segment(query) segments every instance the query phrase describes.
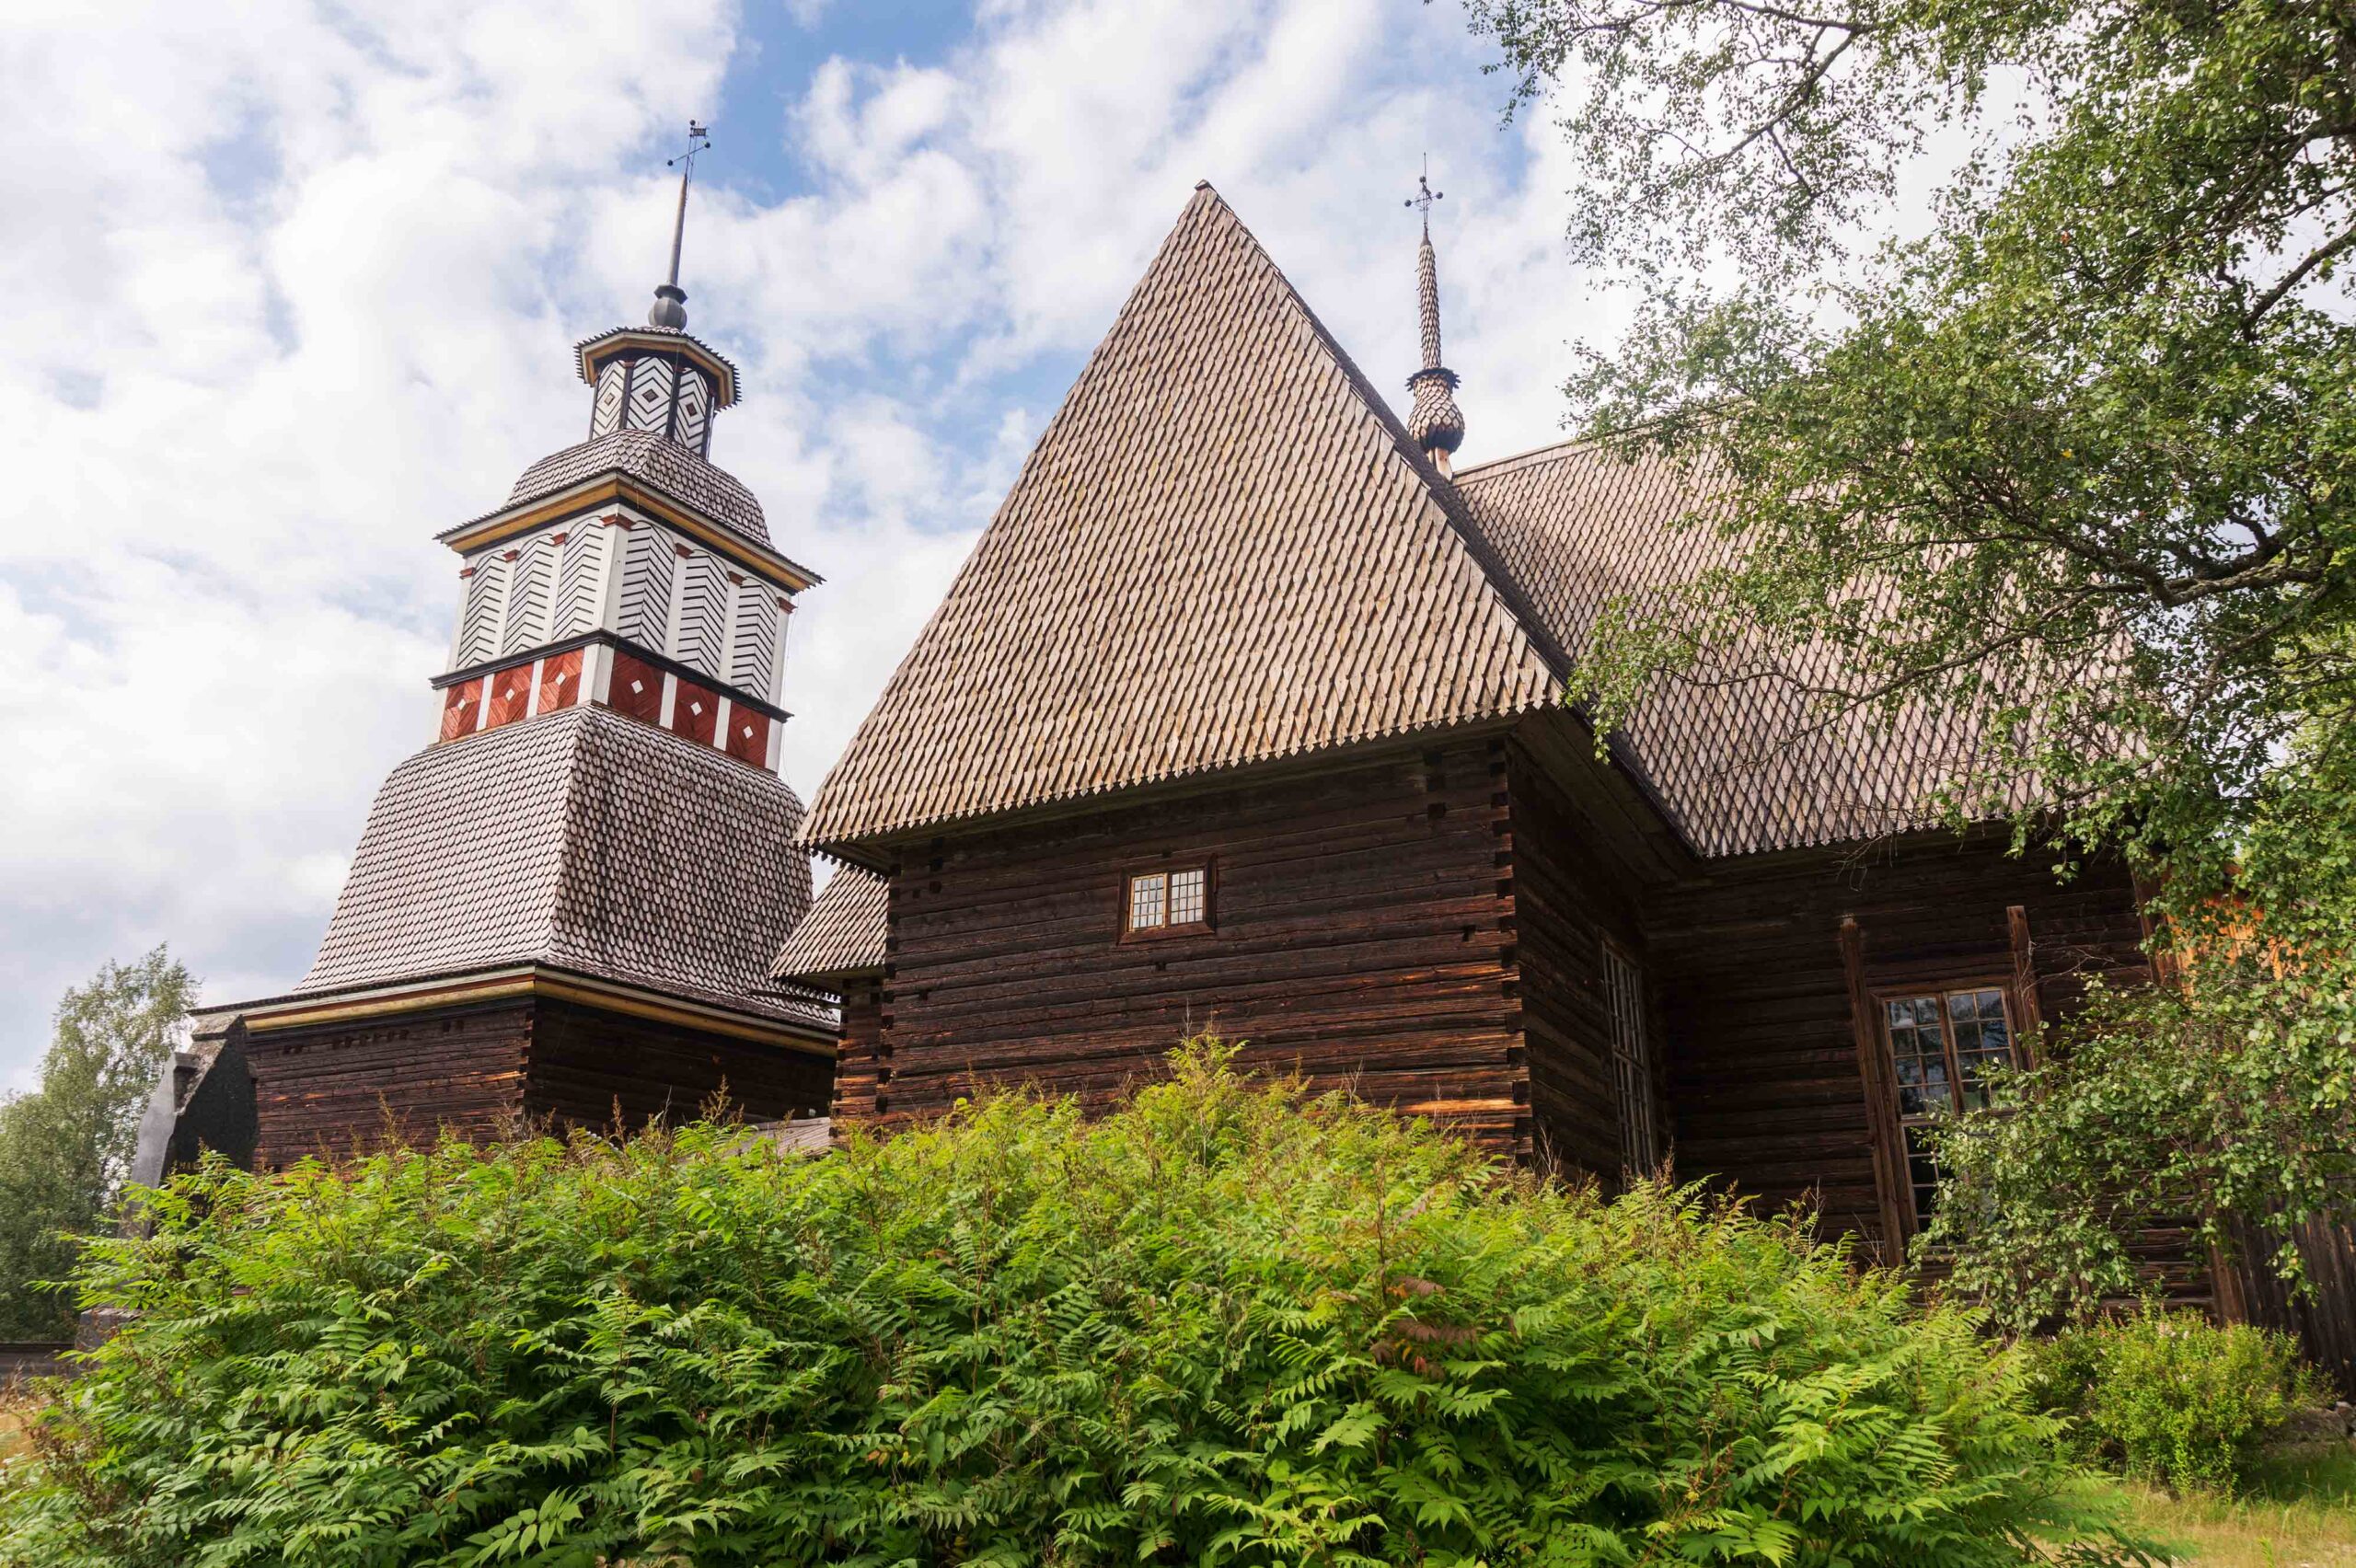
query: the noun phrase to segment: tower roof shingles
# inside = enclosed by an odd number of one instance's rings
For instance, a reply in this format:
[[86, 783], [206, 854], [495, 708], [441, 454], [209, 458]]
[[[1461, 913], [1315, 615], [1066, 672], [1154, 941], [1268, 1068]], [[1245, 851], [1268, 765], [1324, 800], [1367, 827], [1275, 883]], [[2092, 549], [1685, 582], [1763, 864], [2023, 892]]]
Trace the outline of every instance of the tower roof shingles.
[[768, 975], [772, 956], [809, 903], [809, 860], [793, 841], [803, 808], [777, 776], [595, 706], [578, 706], [429, 748], [400, 764], [381, 786], [327, 932], [298, 996], [533, 963], [670, 995], [825, 1027], [831, 1017], [815, 1000], [779, 995]]

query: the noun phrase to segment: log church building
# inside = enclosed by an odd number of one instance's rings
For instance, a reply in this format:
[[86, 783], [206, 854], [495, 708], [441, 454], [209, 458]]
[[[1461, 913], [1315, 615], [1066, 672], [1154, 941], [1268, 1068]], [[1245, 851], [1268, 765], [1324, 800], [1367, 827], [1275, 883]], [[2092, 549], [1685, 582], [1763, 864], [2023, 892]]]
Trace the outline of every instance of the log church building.
[[[720, 1086], [754, 1118], [905, 1124], [989, 1083], [1022, 1083], [1102, 1103], [1195, 1031], [1246, 1043], [1242, 1058], [1449, 1123], [1505, 1157], [1614, 1177], [1666, 1160], [1776, 1203], [1807, 1196], [1869, 1245], [1902, 1242], [1934, 1198], [1918, 1124], [2022, 1051], [2091, 975], [2141, 967], [2139, 900], [2126, 867], [2096, 862], [2067, 882], [2005, 853], [2003, 834], [1943, 830], [1923, 804], [1978, 754], [1968, 715], [1807, 725], [1795, 687], [1768, 682], [1661, 692], [1600, 756], [1565, 686], [1576, 650], [1610, 596], [1696, 571], [1713, 540], [1669, 525], [1693, 503], [1687, 478], [1577, 443], [1460, 465], [1466, 431], [1445, 361], [1428, 207], [1418, 267], [1422, 362], [1396, 414], [1214, 189], [1198, 185], [953, 582], [806, 812], [775, 770], [791, 689], [785, 628], [817, 579], [710, 454], [737, 372], [686, 329], [676, 264], [649, 323], [593, 337], [574, 355], [591, 403], [587, 439], [530, 467], [501, 507], [440, 536], [457, 553], [462, 601], [434, 737], [383, 785], [315, 963], [294, 992], [226, 1010], [254, 1090], [259, 1161], [277, 1164], [385, 1124], [485, 1131], [522, 1116], [599, 1124], [689, 1113]], [[813, 905], [812, 853], [836, 868]]]

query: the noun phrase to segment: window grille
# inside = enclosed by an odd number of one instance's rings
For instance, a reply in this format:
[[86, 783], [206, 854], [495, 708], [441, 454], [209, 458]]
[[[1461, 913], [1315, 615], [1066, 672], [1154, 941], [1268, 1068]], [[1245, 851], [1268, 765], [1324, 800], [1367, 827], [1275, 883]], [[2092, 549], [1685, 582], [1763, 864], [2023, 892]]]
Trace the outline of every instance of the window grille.
[[1137, 873], [1127, 877], [1125, 932], [1130, 935], [1203, 928], [1210, 922], [1208, 866], [1199, 865], [1168, 870]]
[[1197, 868], [1172, 872], [1169, 881], [1169, 923], [1173, 926], [1203, 923], [1206, 914], [1206, 871]]
[[1161, 872], [1131, 877], [1129, 884], [1129, 925], [1131, 929], [1138, 930], [1160, 928], [1167, 924], [1166, 879]]
[[1660, 1157], [1656, 1132], [1650, 1036], [1646, 1027], [1641, 974], [1632, 960], [1608, 942], [1603, 947], [1605, 992], [1611, 1035], [1612, 1068], [1620, 1114], [1623, 1165], [1629, 1170], [1645, 1174], [1657, 1169]]
[[1991, 1103], [1990, 1067], [2016, 1066], [2013, 1029], [2004, 991], [1998, 986], [1974, 986], [1888, 997], [1883, 999], [1884, 1033], [1890, 1058], [1914, 1222], [1918, 1227], [1932, 1215], [1942, 1173], [1928, 1133], [1932, 1124], [1951, 1107], [1980, 1110]]

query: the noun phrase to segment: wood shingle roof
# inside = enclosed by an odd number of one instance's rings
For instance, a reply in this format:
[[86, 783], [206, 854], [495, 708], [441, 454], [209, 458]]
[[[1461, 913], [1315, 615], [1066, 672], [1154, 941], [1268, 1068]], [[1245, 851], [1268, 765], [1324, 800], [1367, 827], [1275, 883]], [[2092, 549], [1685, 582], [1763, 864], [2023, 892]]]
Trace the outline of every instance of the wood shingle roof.
[[[1041, 438], [965, 566], [817, 794], [803, 836], [837, 856], [882, 863], [878, 842], [955, 821], [1016, 812], [1341, 745], [1511, 716], [1562, 700], [1570, 660], [1611, 594], [1691, 575], [1724, 547], [1711, 531], [1670, 526], [1709, 499], [1692, 475], [1574, 442], [1442, 478], [1224, 202], [1201, 186]], [[1812, 722], [1799, 682], [1829, 674], [1823, 652], [1730, 649], [1724, 664], [1749, 678], [1663, 690], [1634, 718], [1621, 753], [1692, 850], [1713, 856], [1856, 839], [1929, 824], [1931, 794], [1976, 766], [1977, 719], [1939, 710]]]
[[1202, 186], [1045, 432], [960, 575], [822, 788], [805, 837], [828, 847], [923, 826], [1524, 709], [1549, 700], [1556, 678], [1400, 425], [1224, 202]]
[[309, 995], [531, 963], [699, 1001], [826, 1027], [832, 1016], [815, 1000], [778, 994], [768, 976], [771, 958], [811, 899], [808, 857], [794, 842], [801, 802], [779, 777], [596, 706], [584, 704], [431, 747], [398, 765], [380, 789], [318, 956], [294, 994]]
[[888, 882], [884, 877], [856, 865], [840, 867], [787, 940], [770, 970], [780, 981], [821, 983], [884, 967], [886, 959]]

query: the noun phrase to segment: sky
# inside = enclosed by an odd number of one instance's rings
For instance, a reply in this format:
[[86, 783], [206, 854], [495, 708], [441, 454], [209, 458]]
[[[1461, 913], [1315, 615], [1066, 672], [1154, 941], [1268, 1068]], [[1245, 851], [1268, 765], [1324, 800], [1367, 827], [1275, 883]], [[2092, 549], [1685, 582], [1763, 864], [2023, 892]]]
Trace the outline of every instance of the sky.
[[59, 994], [99, 966], [168, 942], [216, 1003], [283, 992], [307, 966], [378, 782], [431, 737], [458, 594], [457, 562], [432, 535], [495, 507], [531, 461], [582, 438], [590, 398], [571, 364], [574, 340], [642, 317], [665, 262], [676, 186], [664, 167], [691, 115], [710, 124], [685, 243], [690, 329], [744, 368], [743, 403], [718, 421], [711, 455], [761, 498], [778, 548], [827, 580], [801, 597], [784, 673], [785, 778], [808, 800], [881, 688], [1199, 178], [1212, 181], [1395, 407], [1415, 361], [1414, 179], [1429, 156], [1447, 332], [1472, 463], [1558, 440], [1574, 340], [1610, 339], [1609, 301], [1564, 260], [1569, 149], [1545, 113], [1503, 119], [1507, 86], [1452, 0], [985, 0], [978, 7], [880, 0], [540, 0], [16, 2], [0, 33], [0, 305], [9, 351], [0, 358], [0, 1088], [31, 1088]]

